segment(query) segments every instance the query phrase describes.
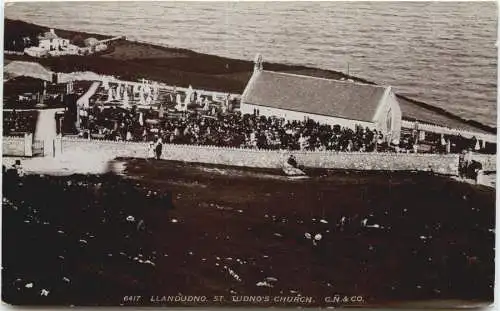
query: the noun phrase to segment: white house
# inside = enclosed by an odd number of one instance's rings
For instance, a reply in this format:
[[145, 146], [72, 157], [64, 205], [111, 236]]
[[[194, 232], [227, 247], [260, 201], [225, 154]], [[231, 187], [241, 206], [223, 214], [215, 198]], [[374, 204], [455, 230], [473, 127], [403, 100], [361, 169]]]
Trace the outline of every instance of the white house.
[[104, 43], [108, 40], [104, 40], [100, 41], [95, 38], [91, 37], [84, 40], [85, 47], [80, 50], [84, 53], [92, 54], [98, 52], [104, 51], [109, 47]]
[[45, 49], [40, 47], [32, 46], [33, 47], [26, 48], [24, 49], [24, 53], [32, 57], [36, 57], [38, 58], [43, 57], [48, 55], [48, 50]]
[[43, 34], [38, 37], [39, 41], [39, 46], [26, 48], [24, 51], [27, 55], [34, 57], [54, 56], [71, 55], [78, 55], [81, 49], [77, 46], [69, 43], [71, 42], [67, 39], [61, 38], [55, 34], [54, 29], [50, 29], [50, 31]]
[[48, 51], [48, 54], [51, 56], [73, 55], [79, 55], [81, 49], [77, 46], [76, 45], [68, 44], [65, 48], [62, 47], [59, 49]]
[[263, 70], [261, 57], [257, 57], [255, 64], [254, 72], [242, 94], [240, 110], [244, 114], [251, 114], [255, 113], [266, 116], [274, 116], [290, 120], [304, 120], [308, 118], [324, 124], [337, 125], [353, 128], [357, 125], [381, 131], [388, 141], [398, 142], [400, 137], [402, 114], [397, 98], [390, 87], [357, 83], [286, 73]]
[[39, 41], [39, 47], [47, 50], [50, 51], [62, 49], [65, 50], [69, 45], [69, 40], [67, 39], [61, 38], [56, 35], [54, 29], [50, 29], [50, 31], [46, 32], [42, 35], [38, 37]]

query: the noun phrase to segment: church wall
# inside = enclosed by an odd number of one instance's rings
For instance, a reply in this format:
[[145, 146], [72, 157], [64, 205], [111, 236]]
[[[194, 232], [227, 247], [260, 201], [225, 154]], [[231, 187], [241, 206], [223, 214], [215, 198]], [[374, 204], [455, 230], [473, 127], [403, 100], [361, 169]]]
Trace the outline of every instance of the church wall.
[[393, 92], [389, 91], [383, 98], [381, 104], [378, 109], [374, 119], [376, 124], [377, 129], [382, 131], [389, 140], [398, 142], [400, 140], [402, 119], [402, 113], [398, 102]]
[[264, 116], [275, 116], [279, 118], [283, 118], [287, 120], [293, 121], [291, 120], [303, 121], [307, 118], [311, 119], [322, 124], [337, 125], [350, 128], [355, 129], [356, 125], [373, 129], [375, 128], [375, 124], [371, 122], [352, 120], [308, 113], [292, 111], [283, 109], [262, 106], [250, 104], [242, 102], [240, 108], [241, 114], [253, 114], [255, 109], [259, 109], [259, 115]]

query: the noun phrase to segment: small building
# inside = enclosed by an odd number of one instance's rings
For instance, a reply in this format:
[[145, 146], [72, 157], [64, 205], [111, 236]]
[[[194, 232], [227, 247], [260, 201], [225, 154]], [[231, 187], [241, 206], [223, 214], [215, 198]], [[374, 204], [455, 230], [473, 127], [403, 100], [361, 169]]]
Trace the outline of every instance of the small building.
[[109, 47], [106, 44], [100, 43], [95, 46], [95, 50], [96, 52], [100, 52], [104, 51]]
[[99, 40], [98, 40], [95, 38], [91, 37], [84, 40], [84, 42], [85, 46], [88, 47], [94, 46], [98, 44], [99, 44]]
[[39, 58], [44, 57], [48, 55], [48, 50], [45, 49], [40, 47], [32, 46], [33, 47], [26, 48], [24, 49], [24, 53], [32, 57], [36, 57]]
[[66, 39], [58, 37], [55, 33], [54, 29], [50, 29], [50, 31], [46, 32], [42, 35], [38, 37], [39, 41], [39, 47], [50, 51], [56, 50], [65, 49], [68, 47], [69, 43], [69, 39]]
[[84, 40], [85, 47], [80, 50], [82, 50], [82, 54], [93, 54], [93, 53], [105, 51], [107, 49], [107, 45], [102, 42], [104, 41], [100, 41], [95, 38], [91, 37]]
[[77, 46], [72, 44], [69, 44], [65, 50], [66, 54], [71, 55], [78, 55], [80, 50], [81, 49]]
[[66, 55], [78, 55], [80, 51], [80, 48], [74, 45], [70, 44], [63, 49], [59, 49], [48, 51], [48, 53], [49, 55], [54, 57]]
[[342, 126], [354, 129], [358, 125], [382, 132], [387, 141], [398, 142], [400, 138], [402, 114], [397, 98], [390, 87], [335, 80], [287, 73], [263, 70], [260, 56], [256, 58], [254, 71], [241, 97], [240, 111], [244, 114], [256, 114], [266, 116], [274, 116], [288, 120], [295, 120], [302, 121], [309, 119], [325, 124]]

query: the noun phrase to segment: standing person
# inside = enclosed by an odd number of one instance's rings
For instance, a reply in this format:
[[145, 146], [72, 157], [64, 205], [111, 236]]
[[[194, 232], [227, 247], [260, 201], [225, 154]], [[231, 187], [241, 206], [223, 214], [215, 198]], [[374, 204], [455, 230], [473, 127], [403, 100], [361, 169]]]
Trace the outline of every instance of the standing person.
[[[472, 153], [469, 148], [465, 153], [464, 160], [464, 166], [465, 174], [468, 175], [469, 175], [469, 167], [472, 163]], [[466, 177], [468, 177], [467, 175]]]
[[163, 139], [159, 138], [156, 144], [155, 151], [157, 161], [158, 160], [161, 158], [162, 152], [162, 140]]
[[21, 162], [20, 160], [16, 160], [14, 165], [12, 165], [13, 168], [16, 172], [18, 177], [23, 177], [24, 175], [24, 170], [21, 164]]
[[155, 158], [155, 143], [151, 142], [152, 143], [149, 143], [147, 151], [147, 155], [146, 158], [147, 160]]
[[298, 164], [294, 155], [290, 155], [290, 156], [287, 161], [287, 162], [291, 167], [296, 168], [297, 168]]
[[466, 152], [464, 149], [459, 156], [459, 166], [458, 164], [459, 176], [462, 178], [464, 178], [466, 172], [466, 168], [465, 157]]
[[444, 134], [441, 134], [441, 146], [440, 151], [444, 153], [445, 151], [446, 153], [446, 148], [447, 144], [445, 139]]

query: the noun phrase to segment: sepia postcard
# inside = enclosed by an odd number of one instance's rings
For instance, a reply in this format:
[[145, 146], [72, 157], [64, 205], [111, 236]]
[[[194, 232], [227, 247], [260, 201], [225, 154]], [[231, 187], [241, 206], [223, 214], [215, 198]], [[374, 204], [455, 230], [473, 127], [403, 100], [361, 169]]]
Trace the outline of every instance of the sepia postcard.
[[265, 2], [72, 1], [38, 2], [6, 2], [4, 8], [2, 181], [2, 299], [5, 304], [32, 306], [233, 307], [320, 308], [470, 308], [491, 306], [494, 300], [497, 119], [497, 5], [493, 2]]

